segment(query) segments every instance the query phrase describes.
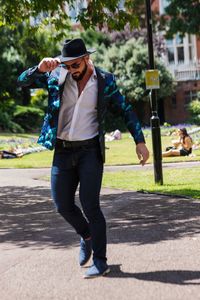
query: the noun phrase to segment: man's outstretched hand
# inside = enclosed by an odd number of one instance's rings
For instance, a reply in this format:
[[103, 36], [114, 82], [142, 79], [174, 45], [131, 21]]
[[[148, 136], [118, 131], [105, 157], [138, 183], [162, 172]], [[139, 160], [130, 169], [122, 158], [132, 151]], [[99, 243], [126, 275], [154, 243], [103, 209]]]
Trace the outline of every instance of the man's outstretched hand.
[[149, 157], [149, 152], [147, 148], [145, 143], [138, 143], [136, 146], [136, 153], [138, 157], [139, 161], [140, 159], [140, 164], [143, 166], [145, 164]]

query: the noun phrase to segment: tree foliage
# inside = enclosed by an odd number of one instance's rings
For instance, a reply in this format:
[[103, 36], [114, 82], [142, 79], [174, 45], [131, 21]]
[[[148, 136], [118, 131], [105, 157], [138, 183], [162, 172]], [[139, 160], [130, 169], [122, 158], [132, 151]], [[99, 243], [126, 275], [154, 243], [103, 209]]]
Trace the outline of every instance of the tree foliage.
[[[0, 23], [14, 26], [13, 25], [21, 22], [21, 20], [29, 19], [30, 16], [39, 18], [38, 17], [40, 13], [45, 13], [45, 22], [56, 26], [56, 29], [65, 28], [68, 22], [69, 12], [68, 8], [80, 4], [84, 1], [66, 0], [67, 1], [59, 0], [0, 0]], [[138, 25], [140, 16], [139, 11], [142, 4], [143, 6], [143, 0], [128, 0], [124, 1], [124, 5], [120, 7], [119, 0], [89, 0], [87, 6], [82, 7], [77, 16], [77, 20], [80, 21], [84, 28], [88, 28], [96, 26], [101, 27], [105, 24], [111, 29], [121, 30], [128, 22], [132, 27]]]
[[195, 124], [196, 125], [200, 125], [200, 91], [197, 95], [197, 99], [192, 101], [189, 105], [188, 109], [191, 115], [191, 122]]
[[199, 20], [200, 16], [200, 1], [198, 0], [169, 0], [169, 4], [166, 8], [166, 15], [170, 15], [170, 18], [166, 17], [167, 16], [164, 17], [168, 36], [172, 36], [172, 35], [177, 33], [178, 32], [183, 34], [187, 33], [200, 35], [200, 24]]
[[0, 46], [0, 83], [1, 81], [0, 90], [0, 129], [14, 131], [14, 132], [18, 131], [19, 132], [23, 130], [19, 125], [15, 123], [13, 117], [15, 110], [16, 104], [29, 105], [31, 97], [30, 96], [30, 90], [26, 88], [21, 89], [17, 88], [17, 79], [20, 73], [26, 68], [37, 64], [42, 57], [47, 55], [52, 56], [56, 55], [60, 53], [58, 46], [55, 42], [53, 36], [53, 32], [50, 30], [40, 28], [40, 30], [35, 30], [35, 28], [28, 28], [25, 23], [12, 29], [4, 26], [0, 28], [0, 37], [1, 41]]
[[19, 57], [19, 53], [17, 51], [15, 46], [18, 42], [16, 39], [14, 43], [14, 36], [9, 29], [5, 28], [0, 28], [0, 37], [1, 41], [0, 46], [0, 62], [1, 66], [0, 71], [0, 83], [1, 81], [0, 90], [0, 100], [8, 100], [8, 99], [17, 97], [17, 92], [16, 87], [14, 90], [13, 87], [15, 84], [17, 76], [17, 73], [20, 68], [22, 68], [22, 64]]
[[16, 87], [16, 82], [17, 78], [22, 71], [29, 66], [38, 64], [39, 60], [43, 57], [47, 55], [57, 55], [59, 52], [58, 47], [52, 37], [51, 31], [39, 29], [41, 30], [34, 32], [25, 25], [20, 25], [16, 28], [12, 29], [5, 27], [0, 27], [0, 37], [1, 41], [0, 46], [0, 62], [1, 66], [0, 71], [0, 101], [11, 99], [18, 99], [23, 98], [23, 96]]
[[[149, 91], [146, 90], [145, 81], [145, 72], [148, 68], [148, 53], [147, 48], [142, 39], [134, 40], [136, 39], [131, 39], [123, 45], [113, 45], [109, 48], [105, 48], [103, 45], [100, 47], [95, 55], [95, 60], [97, 64], [109, 71], [115, 74], [119, 85], [123, 93], [127, 98], [130, 102], [141, 101], [145, 101], [149, 100]], [[172, 76], [161, 61], [158, 58], [155, 63], [156, 67], [160, 72], [160, 88], [158, 91], [158, 98], [164, 98], [171, 95], [174, 89], [174, 85]]]
[[[147, 107], [149, 100], [149, 90], [146, 90], [145, 81], [145, 72], [148, 68], [148, 55], [147, 46], [142, 38], [137, 40], [133, 38], [123, 44], [112, 44], [109, 48], [102, 44], [98, 47], [96, 52], [91, 56], [96, 65], [115, 74], [118, 85], [122, 93], [126, 98], [133, 105], [142, 124], [149, 124], [145, 118], [145, 112], [144, 108]], [[158, 91], [158, 101], [168, 96], [172, 95], [175, 89], [175, 85], [172, 76], [161, 61], [160, 59], [155, 59], [155, 65], [160, 74], [160, 88]], [[112, 119], [108, 113], [108, 117], [106, 120], [106, 130], [111, 131], [117, 128], [121, 130], [125, 130], [120, 119], [116, 118], [113, 123], [113, 117]], [[148, 103], [144, 105], [144, 101]]]
[[39, 128], [40, 125], [42, 121], [42, 118], [44, 114], [42, 110], [38, 108], [34, 107], [26, 106], [17, 106], [15, 111], [13, 115], [13, 119], [15, 123], [16, 123], [25, 131], [32, 131]]
[[[108, 30], [104, 29], [103, 32], [104, 32], [109, 36], [110, 42], [110, 43], [123, 44], [132, 38], [135, 38], [136, 40], [140, 38], [147, 44], [148, 43], [148, 39], [147, 30], [144, 26], [140, 28], [131, 29], [129, 24], [126, 24], [125, 28], [122, 30], [118, 31], [114, 31], [108, 32]], [[160, 57], [161, 56], [166, 52], [166, 48], [164, 39], [162, 35], [156, 29], [153, 35], [153, 44], [155, 52], [156, 55]]]
[[[72, 8], [84, 2], [83, 0], [16, 0], [0, 0], [0, 26], [4, 25], [14, 27], [24, 21], [34, 17], [41, 23], [41, 21], [47, 25], [53, 25], [59, 34], [63, 35], [62, 30], [70, 27], [69, 21], [70, 17], [69, 12], [69, 8]], [[123, 30], [128, 23], [132, 29], [137, 27], [144, 28], [145, 26], [145, 0], [126, 0], [122, 1], [116, 0], [87, 0], [88, 4], [84, 6], [77, 12], [76, 21], [79, 21], [85, 29], [98, 27], [102, 29], [106, 25], [109, 30]], [[200, 12], [200, 4], [199, 0], [168, 0], [169, 4], [166, 9], [166, 13], [163, 18], [166, 30], [170, 36], [178, 32], [185, 33], [200, 34], [200, 24], [199, 20]], [[121, 2], [125, 5], [120, 5]]]

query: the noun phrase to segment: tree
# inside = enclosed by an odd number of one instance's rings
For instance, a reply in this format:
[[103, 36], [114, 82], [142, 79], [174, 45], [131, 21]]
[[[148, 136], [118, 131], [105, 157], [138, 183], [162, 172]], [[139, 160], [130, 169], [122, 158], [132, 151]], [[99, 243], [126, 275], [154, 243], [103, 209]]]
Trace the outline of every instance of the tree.
[[34, 30], [36, 29], [27, 27], [25, 21], [24, 24], [19, 25], [13, 29], [6, 27], [0, 27], [0, 37], [1, 41], [0, 46], [0, 83], [1, 81], [0, 90], [0, 129], [15, 131], [23, 130], [17, 124], [13, 122], [13, 117], [17, 104], [29, 105], [31, 100], [30, 91], [27, 87], [22, 89], [17, 88], [17, 78], [22, 71], [28, 66], [32, 66], [38, 64], [38, 62], [43, 56], [48, 54], [54, 56], [60, 53], [58, 45], [54, 42], [54, 35], [50, 28], [40, 28], [40, 30]]
[[[106, 48], [110, 47], [114, 44], [116, 44], [118, 48], [119, 47], [124, 44], [129, 40], [133, 38], [138, 41], [139, 37], [143, 42], [145, 44], [149, 43], [148, 42], [147, 35], [147, 30], [145, 29], [135, 29], [131, 30], [130, 26], [128, 23], [123, 30], [119, 31], [111, 31], [109, 32], [106, 26], [100, 31], [91, 29], [88, 29], [80, 33], [80, 35], [84, 40], [88, 47], [95, 48], [98, 46], [102, 45], [102, 44], [106, 46]], [[153, 36], [153, 43], [155, 51], [155, 55], [158, 57], [162, 57], [162, 55], [166, 53], [166, 47], [164, 37], [158, 32], [156, 32]]]
[[[0, 37], [1, 41], [0, 46], [0, 66], [1, 64], [0, 73], [0, 83], [1, 81], [0, 90], [0, 101], [7, 100], [11, 98], [13, 99], [17, 97], [18, 93], [17, 89], [15, 88], [14, 88], [17, 76], [17, 70], [21, 68], [22, 68], [22, 63], [21, 63], [19, 58], [19, 54], [16, 49], [13, 45], [15, 44], [13, 40], [15, 36], [10, 32], [12, 31], [8, 29], [4, 27], [5, 28], [0, 28]], [[17, 39], [16, 41], [15, 39], [16, 44], [18, 43]]]
[[[165, 26], [168, 27], [167, 31], [167, 35], [170, 37], [177, 33], [178, 32], [183, 34], [187, 33], [200, 35], [200, 24], [199, 20], [200, 14], [200, 1], [198, 0], [168, 0], [169, 4], [166, 8], [165, 10], [165, 14], [164, 18], [165, 22]], [[166, 17], [169, 16], [171, 17]]]
[[[119, 31], [113, 31], [109, 33], [110, 32], [106, 31], [109, 36], [111, 43], [122, 44], [126, 43], [126, 42], [132, 38], [135, 38], [136, 40], [140, 38], [144, 41], [143, 42], [147, 44], [148, 43], [147, 30], [143, 24], [143, 27], [139, 29], [138, 28], [132, 29], [131, 29], [129, 24], [126, 24], [125, 28], [123, 30]], [[163, 36], [156, 30], [153, 36], [153, 42], [155, 53], [157, 56], [161, 57], [166, 51], [165, 41]]]
[[6, 27], [0, 27], [0, 37], [1, 41], [0, 48], [0, 62], [1, 66], [0, 71], [0, 80], [1, 84], [0, 89], [0, 102], [9, 99], [22, 100], [23, 105], [28, 105], [30, 101], [30, 93], [27, 89], [23, 89], [21, 93], [16, 87], [16, 81], [18, 76], [27, 66], [31, 66], [36, 65], [41, 58], [48, 54], [54, 56], [59, 54], [58, 46], [55, 42], [52, 36], [52, 31], [45, 29], [40, 28], [40, 30], [36, 31], [32, 28], [27, 27], [25, 23], [17, 26], [14, 30]]
[[196, 125], [200, 125], [200, 91], [197, 95], [197, 99], [192, 101], [189, 105], [188, 109], [191, 115], [191, 122]]
[[[149, 101], [149, 90], [146, 90], [145, 81], [145, 72], [148, 68], [148, 54], [147, 47], [144, 43], [142, 38], [138, 39], [132, 39], [128, 41], [123, 45], [113, 45], [107, 49], [103, 44], [99, 47], [97, 52], [94, 55], [94, 59], [95, 63], [104, 69], [108, 70], [116, 75], [117, 83], [126, 99], [136, 107], [138, 115], [142, 121], [144, 114], [142, 111], [144, 102]], [[174, 82], [172, 76], [161, 61], [160, 59], [156, 59], [155, 64], [156, 68], [160, 71], [160, 88], [158, 91], [158, 101], [160, 101], [166, 97], [171, 95], [174, 91]]]
[[[56, 29], [65, 28], [68, 23], [69, 15], [68, 17], [69, 7], [77, 6], [77, 1], [69, 0], [22, 0], [0, 0], [0, 25], [9, 25], [14, 26], [22, 21], [30, 18], [30, 16], [39, 18], [40, 14], [42, 14], [41, 18], [46, 24], [55, 24]], [[107, 23], [108, 28], [120, 30], [128, 23], [133, 27], [138, 25], [141, 16], [140, 12], [140, 8], [143, 4], [143, 0], [128, 0], [124, 1], [114, 0], [89, 0], [85, 6], [83, 6], [77, 16], [77, 20], [81, 23], [84, 28], [89, 28], [97, 26], [100, 27]], [[85, 1], [79, 0], [79, 5]], [[125, 4], [121, 5], [120, 6], [120, 2]]]
[[[144, 44], [142, 39], [131, 39], [123, 45], [113, 45], [109, 48], [105, 48], [104, 46], [101, 46], [96, 53], [94, 58], [97, 64], [115, 74], [119, 85], [121, 88], [124, 94], [130, 102], [134, 103], [136, 101], [144, 101], [149, 100], [148, 94], [150, 92], [146, 90], [145, 83], [145, 72], [148, 68], [148, 57], [147, 46]], [[173, 80], [172, 76], [161, 61], [161, 60], [156, 59], [155, 63], [156, 67], [160, 72], [160, 88], [158, 91], [158, 99], [166, 97], [172, 94], [174, 87]]]

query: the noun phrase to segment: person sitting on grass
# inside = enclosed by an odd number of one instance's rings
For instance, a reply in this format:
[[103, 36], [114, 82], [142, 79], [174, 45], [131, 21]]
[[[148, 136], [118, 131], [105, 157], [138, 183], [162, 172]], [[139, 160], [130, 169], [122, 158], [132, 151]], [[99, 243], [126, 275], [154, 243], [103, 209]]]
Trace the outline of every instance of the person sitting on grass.
[[167, 147], [165, 152], [162, 153], [162, 157], [179, 156], [187, 156], [191, 154], [192, 152], [192, 139], [187, 132], [186, 128], [182, 128], [178, 130], [179, 140], [173, 141], [172, 140], [173, 146], [174, 147]]

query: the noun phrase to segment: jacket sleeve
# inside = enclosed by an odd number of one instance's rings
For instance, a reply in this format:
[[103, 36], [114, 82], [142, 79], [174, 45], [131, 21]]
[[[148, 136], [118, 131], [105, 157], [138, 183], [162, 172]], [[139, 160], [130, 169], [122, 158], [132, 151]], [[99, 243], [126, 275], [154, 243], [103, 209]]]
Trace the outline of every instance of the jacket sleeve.
[[131, 104], [128, 103], [125, 98], [120, 92], [117, 86], [115, 78], [113, 74], [110, 75], [113, 77], [111, 77], [107, 86], [106, 85], [105, 93], [105, 97], [108, 98], [108, 109], [114, 114], [121, 115], [124, 120], [125, 123], [127, 128], [131, 134], [134, 139], [135, 143], [137, 144], [141, 142], [145, 142], [145, 140], [140, 123], [135, 112], [134, 111]]
[[49, 76], [49, 73], [43, 73], [39, 72], [37, 66], [30, 68], [23, 72], [18, 78], [17, 82], [18, 86], [22, 87], [37, 88], [47, 88], [47, 80]]

